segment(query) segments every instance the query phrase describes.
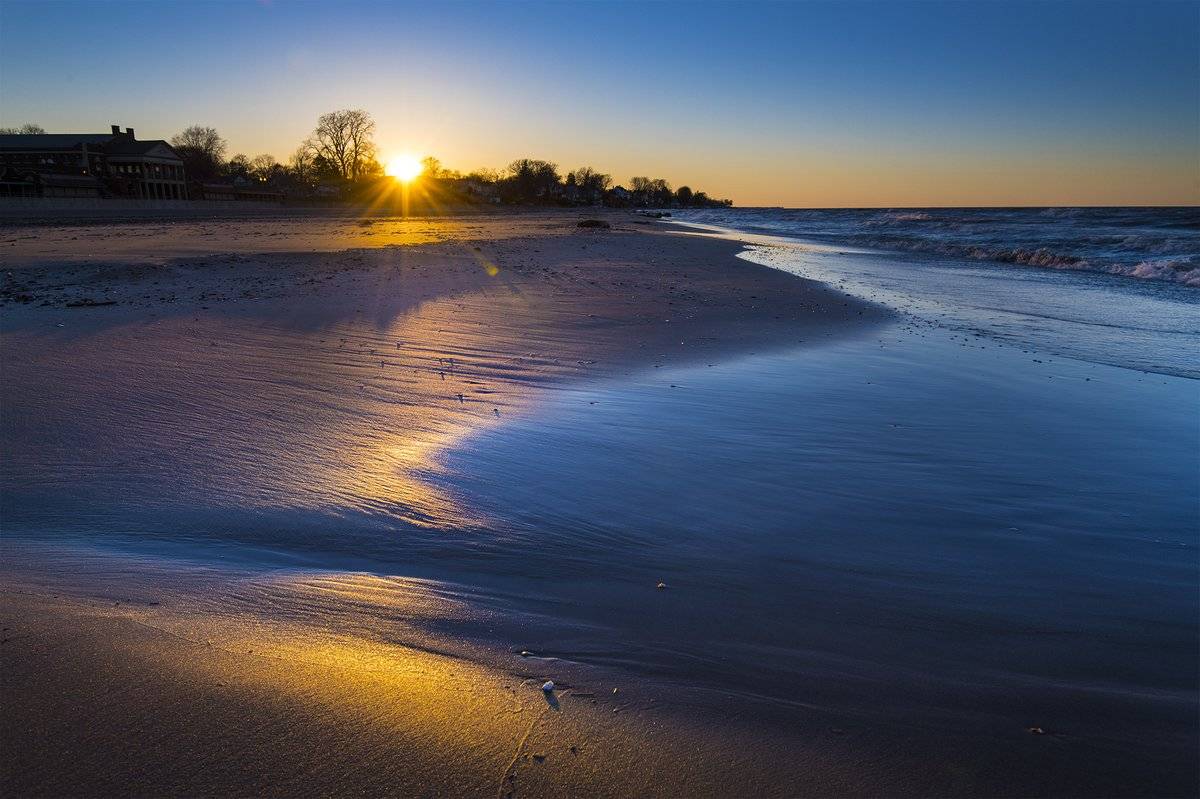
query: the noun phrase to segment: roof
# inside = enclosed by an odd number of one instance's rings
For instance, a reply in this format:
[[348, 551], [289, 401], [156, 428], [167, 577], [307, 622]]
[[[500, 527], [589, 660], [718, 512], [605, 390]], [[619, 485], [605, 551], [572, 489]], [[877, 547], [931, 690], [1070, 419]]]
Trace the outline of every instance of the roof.
[[0, 150], [21, 150], [36, 151], [55, 150], [72, 151], [79, 150], [83, 144], [98, 146], [108, 155], [143, 155], [157, 148], [166, 148], [174, 158], [180, 158], [169, 143], [163, 140], [138, 140], [128, 133], [82, 134], [0, 134]]
[[137, 155], [144, 154], [158, 147], [163, 147], [170, 151], [173, 156], [179, 157], [169, 143], [163, 140], [137, 140], [127, 136], [119, 136], [105, 146], [104, 151], [111, 155]]
[[112, 133], [100, 134], [68, 134], [0, 134], [0, 149], [22, 149], [33, 150], [56, 149], [70, 150], [78, 148], [81, 144], [86, 143], [90, 145], [105, 144], [115, 137]]

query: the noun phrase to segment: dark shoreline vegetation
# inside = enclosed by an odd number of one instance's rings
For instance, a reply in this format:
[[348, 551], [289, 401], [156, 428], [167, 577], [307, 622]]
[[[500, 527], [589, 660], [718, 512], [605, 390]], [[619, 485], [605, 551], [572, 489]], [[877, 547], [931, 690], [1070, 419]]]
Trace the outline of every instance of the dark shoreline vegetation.
[[[311, 135], [282, 163], [269, 153], [250, 157], [240, 153], [226, 159], [228, 144], [215, 128], [194, 124], [170, 139], [170, 144], [183, 161], [189, 182], [210, 182], [277, 191], [290, 203], [367, 205], [375, 209], [418, 207], [432, 210], [463, 205], [510, 205], [548, 207], [674, 208], [717, 208], [733, 206], [731, 200], [711, 198], [707, 193], [684, 184], [675, 189], [666, 179], [632, 176], [628, 187], [614, 184], [612, 176], [585, 165], [561, 174], [558, 163], [527, 157], [518, 158], [502, 169], [482, 168], [465, 173], [444, 167], [436, 156], [423, 157], [420, 174], [404, 186], [387, 173], [373, 138], [376, 124], [369, 112], [358, 109], [323, 113]], [[41, 126], [30, 123], [17, 127], [0, 129], [0, 133], [37, 134], [46, 132]]]

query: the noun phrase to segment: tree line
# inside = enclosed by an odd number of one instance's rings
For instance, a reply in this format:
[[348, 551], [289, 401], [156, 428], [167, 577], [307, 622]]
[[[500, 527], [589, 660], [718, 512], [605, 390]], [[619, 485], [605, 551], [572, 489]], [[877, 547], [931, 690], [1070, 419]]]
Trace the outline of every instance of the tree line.
[[[169, 140], [184, 161], [190, 179], [205, 181], [257, 182], [287, 192], [311, 194], [324, 187], [350, 199], [374, 192], [387, 179], [374, 142], [375, 123], [368, 111], [348, 109], [321, 114], [311, 135], [301, 143], [284, 164], [268, 153], [251, 157], [238, 153], [227, 159], [228, 144], [213, 126], [192, 125]], [[675, 189], [663, 178], [633, 177], [628, 187], [613, 185], [612, 177], [587, 165], [561, 174], [557, 163], [531, 158], [518, 158], [502, 170], [480, 169], [467, 173], [443, 168], [438, 158], [426, 157], [420, 182], [425, 192], [435, 191], [445, 198], [519, 205], [602, 205], [640, 207], [701, 207], [732, 204], [727, 200], [716, 200], [685, 185]]]

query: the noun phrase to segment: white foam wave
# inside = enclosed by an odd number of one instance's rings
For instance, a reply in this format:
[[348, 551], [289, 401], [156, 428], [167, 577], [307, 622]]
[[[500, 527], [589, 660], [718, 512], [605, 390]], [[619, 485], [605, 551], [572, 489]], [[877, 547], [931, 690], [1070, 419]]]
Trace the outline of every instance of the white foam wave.
[[1170, 257], [1145, 260], [1137, 264], [1128, 275], [1132, 277], [1178, 282], [1188, 286], [1200, 287], [1200, 257], [1191, 255], [1175, 258]]

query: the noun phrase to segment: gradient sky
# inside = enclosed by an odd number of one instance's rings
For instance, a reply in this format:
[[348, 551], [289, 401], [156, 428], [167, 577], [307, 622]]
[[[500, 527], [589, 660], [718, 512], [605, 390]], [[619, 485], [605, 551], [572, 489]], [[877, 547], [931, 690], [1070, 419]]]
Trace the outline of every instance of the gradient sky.
[[287, 158], [325, 110], [360, 107], [374, 114], [381, 153], [433, 154], [453, 168], [500, 167], [519, 156], [543, 157], [568, 169], [589, 163], [624, 183], [632, 174], [661, 177], [748, 205], [825, 206], [1145, 204], [1200, 203], [1200, 2], [574, 3], [392, 3], [241, 0], [226, 2], [63, 2], [0, 0], [0, 126], [36, 121], [52, 132], [105, 131], [112, 122], [137, 128], [139, 138], [168, 138], [192, 122], [216, 126], [236, 152]]

